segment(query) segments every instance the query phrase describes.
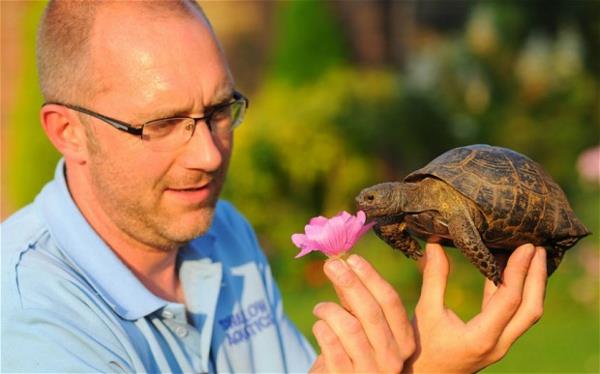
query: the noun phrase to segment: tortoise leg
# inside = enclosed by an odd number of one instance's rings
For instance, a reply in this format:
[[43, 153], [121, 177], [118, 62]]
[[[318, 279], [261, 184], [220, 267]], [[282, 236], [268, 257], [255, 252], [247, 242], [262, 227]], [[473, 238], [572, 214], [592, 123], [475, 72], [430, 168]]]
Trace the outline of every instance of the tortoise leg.
[[397, 249], [403, 252], [405, 256], [414, 260], [418, 260], [422, 255], [421, 247], [417, 241], [413, 238], [410, 235], [406, 230], [406, 222], [379, 224], [374, 226], [374, 230], [378, 237], [379, 237], [394, 249]]
[[563, 258], [564, 254], [566, 250], [558, 246], [557, 246], [547, 251], [547, 272], [548, 278], [555, 271], [561, 262]]
[[493, 281], [495, 285], [501, 284], [501, 274], [499, 270], [498, 265], [493, 255], [484, 244], [479, 233], [476, 228], [470, 216], [466, 214], [455, 214], [450, 219], [448, 223], [448, 230], [452, 237], [455, 245], [479, 270], [484, 276]]

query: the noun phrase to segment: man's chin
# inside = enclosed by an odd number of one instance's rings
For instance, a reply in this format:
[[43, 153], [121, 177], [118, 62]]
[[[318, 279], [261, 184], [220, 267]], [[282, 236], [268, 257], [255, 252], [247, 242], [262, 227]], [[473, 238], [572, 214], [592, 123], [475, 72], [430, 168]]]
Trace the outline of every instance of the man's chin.
[[205, 234], [210, 229], [214, 215], [215, 209], [214, 205], [208, 207], [204, 207], [197, 211], [184, 213], [175, 218], [168, 221], [161, 231], [165, 238], [170, 241], [177, 244], [183, 244]]

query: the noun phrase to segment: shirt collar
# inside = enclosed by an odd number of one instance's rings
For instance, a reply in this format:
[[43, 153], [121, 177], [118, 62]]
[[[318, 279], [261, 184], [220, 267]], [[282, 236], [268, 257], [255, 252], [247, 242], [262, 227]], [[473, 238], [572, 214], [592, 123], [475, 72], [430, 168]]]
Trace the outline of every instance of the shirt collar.
[[[66, 183], [64, 159], [60, 159], [56, 169], [54, 180], [46, 185], [36, 199], [36, 205], [40, 208], [42, 215], [48, 226], [52, 236], [65, 256], [71, 260], [85, 278], [105, 301], [121, 317], [128, 320], [135, 320], [143, 317], [167, 305], [167, 301], [158, 297], [149, 291], [124, 264], [93, 229], [79, 210], [71, 196]], [[207, 239], [214, 237], [209, 233]], [[207, 243], [213, 242], [209, 239]]]

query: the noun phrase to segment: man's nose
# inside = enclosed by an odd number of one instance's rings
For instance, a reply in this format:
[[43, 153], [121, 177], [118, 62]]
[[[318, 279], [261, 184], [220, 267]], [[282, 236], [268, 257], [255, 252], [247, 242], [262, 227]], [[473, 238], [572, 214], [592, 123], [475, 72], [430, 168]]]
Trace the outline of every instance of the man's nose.
[[204, 119], [196, 122], [196, 127], [192, 136], [185, 145], [185, 148], [181, 156], [183, 159], [186, 167], [193, 169], [198, 169], [210, 172], [219, 169], [223, 162], [223, 152], [227, 152], [223, 148], [222, 144], [218, 144], [213, 137], [208, 125]]

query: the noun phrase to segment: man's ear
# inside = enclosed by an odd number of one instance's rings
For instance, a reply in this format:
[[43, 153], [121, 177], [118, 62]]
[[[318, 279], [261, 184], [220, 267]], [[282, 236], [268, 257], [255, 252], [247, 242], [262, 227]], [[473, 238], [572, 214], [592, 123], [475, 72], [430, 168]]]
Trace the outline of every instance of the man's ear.
[[42, 107], [40, 111], [40, 120], [46, 134], [55, 147], [64, 157], [77, 163], [82, 164], [87, 161], [87, 135], [83, 125], [74, 113], [67, 108], [63, 106], [55, 104], [47, 104]]

